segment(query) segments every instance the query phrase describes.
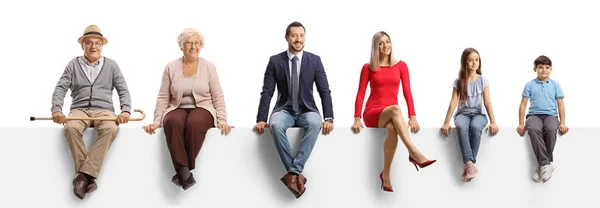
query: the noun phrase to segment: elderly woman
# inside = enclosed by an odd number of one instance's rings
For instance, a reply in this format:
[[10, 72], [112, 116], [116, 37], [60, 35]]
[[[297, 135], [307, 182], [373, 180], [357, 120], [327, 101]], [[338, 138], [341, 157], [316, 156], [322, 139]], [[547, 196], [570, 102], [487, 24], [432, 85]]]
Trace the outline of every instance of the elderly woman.
[[162, 81], [156, 104], [153, 123], [142, 128], [148, 133], [153, 135], [157, 128], [164, 127], [164, 132], [166, 136], [166, 140], [176, 174], [172, 177], [172, 182], [186, 190], [195, 184], [195, 180], [191, 172], [195, 167], [195, 160], [203, 144], [207, 132], [212, 126], [220, 129], [222, 134], [228, 134], [233, 126], [227, 125], [226, 109], [224, 97], [220, 84], [215, 66], [212, 62], [199, 57], [199, 53], [204, 44], [203, 34], [192, 28], [185, 28], [178, 37], [179, 48], [183, 51], [183, 57], [179, 58], [168, 63], [163, 73]]

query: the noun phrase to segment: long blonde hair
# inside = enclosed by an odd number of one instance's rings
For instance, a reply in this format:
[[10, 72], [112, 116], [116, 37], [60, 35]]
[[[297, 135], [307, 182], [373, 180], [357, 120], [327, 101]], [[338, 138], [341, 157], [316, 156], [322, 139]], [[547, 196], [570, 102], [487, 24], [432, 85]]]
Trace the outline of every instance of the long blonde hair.
[[[390, 43], [392, 42], [390, 37], [387, 33], [383, 31], [379, 31], [373, 35], [372, 42], [371, 54], [370, 58], [369, 65], [370, 70], [375, 71], [379, 69], [380, 65], [379, 60], [380, 62], [379, 43], [381, 37], [386, 36], [390, 39]], [[395, 65], [398, 61], [394, 58], [393, 53], [393, 48], [392, 48], [389, 59], [388, 58], [390, 67], [391, 66]]]

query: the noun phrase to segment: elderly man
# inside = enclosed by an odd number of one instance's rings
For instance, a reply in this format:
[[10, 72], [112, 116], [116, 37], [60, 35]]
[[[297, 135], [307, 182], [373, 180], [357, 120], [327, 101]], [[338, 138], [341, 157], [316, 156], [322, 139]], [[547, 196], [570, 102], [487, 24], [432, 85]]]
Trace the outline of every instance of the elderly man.
[[[71, 60], [67, 65], [55, 88], [52, 98], [52, 113], [53, 121], [60, 124], [64, 124], [66, 138], [72, 157], [77, 175], [73, 181], [74, 193], [78, 198], [83, 199], [85, 195], [97, 189], [95, 181], [99, 174], [104, 158], [116, 136], [118, 123], [127, 123], [130, 117], [131, 101], [130, 95], [124, 78], [119, 67], [115, 61], [101, 55], [102, 48], [108, 41], [103, 36], [100, 29], [95, 25], [90, 25], [85, 29], [83, 34], [78, 40], [82, 47], [84, 54]], [[72, 104], [71, 102], [69, 117], [87, 117], [91, 118], [108, 117], [116, 117], [116, 121], [67, 120], [62, 110], [65, 95], [68, 90], [71, 90]], [[87, 150], [82, 137], [84, 130], [89, 127], [94, 127], [98, 132], [98, 136], [90, 151]], [[121, 112], [117, 117], [115, 114], [112, 99], [115, 87], [118, 92]]]

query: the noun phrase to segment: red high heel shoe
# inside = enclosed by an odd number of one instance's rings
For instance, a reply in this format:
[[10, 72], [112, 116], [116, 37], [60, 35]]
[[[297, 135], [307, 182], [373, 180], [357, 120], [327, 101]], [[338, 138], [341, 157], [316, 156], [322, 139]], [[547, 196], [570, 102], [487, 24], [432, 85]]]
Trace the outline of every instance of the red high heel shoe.
[[409, 161], [414, 165], [418, 172], [419, 170], [419, 168], [417, 167], [424, 168], [436, 162], [436, 160], [428, 160], [422, 163], [419, 163], [410, 156], [409, 157]]
[[382, 176], [383, 172], [381, 172], [380, 176], [381, 184], [381, 188], [385, 191], [389, 192], [393, 192], [393, 188], [388, 186], [384, 186], [383, 183], [384, 185], [384, 181]]

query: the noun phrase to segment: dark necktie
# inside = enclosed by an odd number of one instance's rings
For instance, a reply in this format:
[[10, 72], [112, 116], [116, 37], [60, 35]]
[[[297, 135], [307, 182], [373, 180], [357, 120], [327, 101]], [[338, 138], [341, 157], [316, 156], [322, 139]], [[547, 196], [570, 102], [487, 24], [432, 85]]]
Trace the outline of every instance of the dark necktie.
[[299, 109], [298, 104], [298, 78], [297, 65], [298, 57], [296, 56], [295, 55], [292, 59], [292, 69], [291, 78], [292, 104], [293, 109], [297, 114]]

